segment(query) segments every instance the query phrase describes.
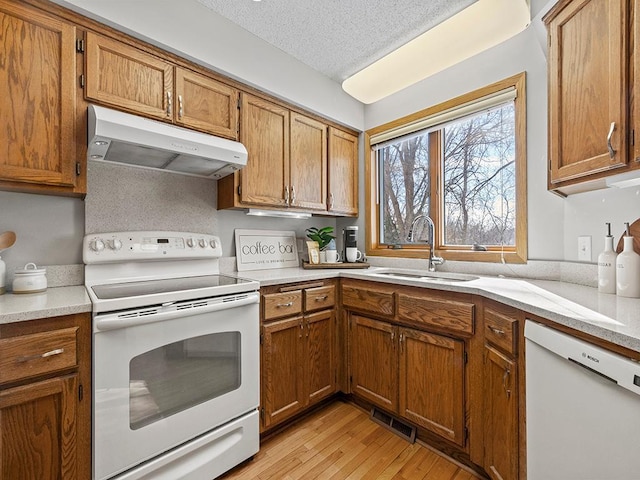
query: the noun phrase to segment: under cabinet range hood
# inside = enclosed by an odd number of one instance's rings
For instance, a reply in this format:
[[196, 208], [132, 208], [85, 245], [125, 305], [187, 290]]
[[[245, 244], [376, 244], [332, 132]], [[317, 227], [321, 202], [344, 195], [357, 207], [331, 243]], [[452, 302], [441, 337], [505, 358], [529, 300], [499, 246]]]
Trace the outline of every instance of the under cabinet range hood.
[[88, 159], [126, 164], [138, 167], [155, 169], [188, 175], [216, 179], [221, 178], [238, 170], [246, 165], [248, 155], [245, 146], [238, 142], [207, 134], [194, 131], [138, 116], [90, 104], [88, 108]]

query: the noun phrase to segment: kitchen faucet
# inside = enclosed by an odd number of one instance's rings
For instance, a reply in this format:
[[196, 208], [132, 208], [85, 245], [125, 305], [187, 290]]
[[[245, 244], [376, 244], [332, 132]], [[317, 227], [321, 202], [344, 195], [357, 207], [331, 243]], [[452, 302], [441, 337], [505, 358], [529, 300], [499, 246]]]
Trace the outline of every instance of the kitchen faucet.
[[429, 238], [428, 243], [430, 247], [428, 263], [428, 271], [433, 272], [436, 270], [435, 266], [444, 264], [444, 260], [442, 257], [434, 256], [434, 232], [435, 230], [434, 223], [430, 216], [425, 214], [420, 214], [414, 218], [409, 230], [408, 241], [414, 244], [414, 230], [417, 223], [421, 220], [423, 220], [427, 222], [429, 226]]

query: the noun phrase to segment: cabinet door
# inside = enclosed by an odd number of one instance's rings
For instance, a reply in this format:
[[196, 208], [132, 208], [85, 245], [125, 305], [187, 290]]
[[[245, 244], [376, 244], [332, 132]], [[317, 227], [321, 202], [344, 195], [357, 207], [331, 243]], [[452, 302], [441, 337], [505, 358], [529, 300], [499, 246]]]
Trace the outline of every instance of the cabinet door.
[[290, 203], [292, 207], [302, 208], [312, 210], [327, 211], [327, 125], [297, 113], [291, 113], [290, 156]]
[[358, 137], [334, 128], [329, 127], [329, 145], [328, 162], [329, 182], [328, 187], [329, 191], [328, 208], [331, 213], [337, 213], [352, 216], [358, 216]]
[[397, 412], [398, 403], [397, 360], [397, 328], [388, 323], [352, 314], [350, 326], [351, 378], [351, 392], [356, 394], [391, 412]]
[[336, 384], [336, 375], [335, 328], [335, 315], [332, 309], [305, 316], [306, 329], [305, 338], [306, 351], [304, 357], [307, 363], [305, 384], [307, 391], [305, 396], [311, 405], [329, 396], [335, 392]]
[[[628, 49], [628, 0], [576, 0], [569, 3], [556, 15], [549, 20], [549, 129], [550, 185], [625, 165], [627, 160], [627, 119], [626, 108], [628, 85], [627, 55]], [[611, 145], [615, 153], [608, 151], [607, 138], [612, 125]]]
[[76, 90], [75, 43], [75, 27], [60, 20], [41, 14], [36, 10], [16, 2], [1, 1], [0, 6], [0, 118], [0, 181], [18, 182], [22, 184], [40, 184], [73, 188], [76, 184], [75, 94]]
[[264, 427], [268, 427], [295, 414], [303, 408], [305, 403], [303, 379], [304, 371], [303, 349], [304, 345], [303, 317], [299, 316], [288, 319], [265, 324], [263, 328], [262, 372], [263, 376], [262, 385], [263, 389]]
[[446, 337], [408, 329], [400, 328], [400, 414], [411, 421], [459, 445], [464, 447], [464, 421], [465, 415], [464, 386], [464, 342]]
[[86, 76], [85, 97], [88, 101], [92, 101], [160, 119], [173, 119], [173, 112], [176, 107], [173, 95], [173, 65], [138, 49], [120, 42], [87, 31], [85, 60], [86, 64]]
[[0, 479], [73, 480], [78, 479], [76, 442], [77, 375], [64, 376], [6, 390], [0, 391]]
[[175, 120], [178, 124], [204, 131], [220, 136], [237, 140], [238, 100], [238, 91], [213, 79], [186, 69], [177, 67], [175, 71], [177, 107], [175, 111]]
[[484, 442], [485, 446], [484, 461], [484, 467], [494, 480], [518, 479], [518, 392], [516, 364], [493, 348], [485, 345], [485, 373], [483, 385], [484, 409]]
[[248, 159], [247, 166], [240, 171], [241, 203], [246, 204], [288, 207], [289, 171], [289, 113], [287, 109], [250, 95], [242, 93], [241, 125], [241, 141], [248, 150]]

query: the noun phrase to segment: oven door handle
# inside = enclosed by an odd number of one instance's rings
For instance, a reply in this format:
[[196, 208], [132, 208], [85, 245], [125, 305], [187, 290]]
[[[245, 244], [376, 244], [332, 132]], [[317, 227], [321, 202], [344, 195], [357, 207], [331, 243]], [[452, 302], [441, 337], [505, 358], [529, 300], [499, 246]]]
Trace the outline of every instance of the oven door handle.
[[[171, 303], [163, 306], [140, 309], [141, 315], [134, 315], [123, 312], [100, 314], [95, 316], [94, 326], [97, 331], [105, 331], [119, 329], [151, 323], [166, 321], [181, 317], [191, 316], [206, 313], [221, 311], [248, 305], [259, 303], [260, 295], [256, 292], [252, 292], [247, 294], [235, 295], [218, 299], [213, 303], [188, 309], [178, 309]], [[237, 299], [232, 299], [232, 297], [241, 297]]]

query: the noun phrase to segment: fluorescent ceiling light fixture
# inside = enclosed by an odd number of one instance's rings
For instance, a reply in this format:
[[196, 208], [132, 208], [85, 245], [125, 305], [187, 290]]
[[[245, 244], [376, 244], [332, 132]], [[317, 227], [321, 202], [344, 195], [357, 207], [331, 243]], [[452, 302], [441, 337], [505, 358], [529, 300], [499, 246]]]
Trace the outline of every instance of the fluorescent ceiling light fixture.
[[479, 0], [473, 4], [345, 80], [341, 86], [347, 93], [365, 104], [370, 104], [488, 49], [508, 39], [524, 30], [530, 22], [530, 10], [527, 0]]
[[295, 212], [285, 211], [271, 210], [249, 209], [245, 214], [252, 216], [277, 217], [283, 218], [304, 219], [308, 219], [312, 217], [310, 213]]

